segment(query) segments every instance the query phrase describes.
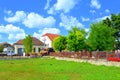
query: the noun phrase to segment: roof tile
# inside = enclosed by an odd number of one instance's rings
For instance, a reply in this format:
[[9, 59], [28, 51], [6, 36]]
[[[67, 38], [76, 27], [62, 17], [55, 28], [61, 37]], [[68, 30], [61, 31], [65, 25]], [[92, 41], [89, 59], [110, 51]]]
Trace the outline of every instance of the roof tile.
[[44, 36], [48, 36], [48, 38], [52, 41], [57, 37], [61, 36], [57, 34], [45, 33], [47, 34], [42, 35]]

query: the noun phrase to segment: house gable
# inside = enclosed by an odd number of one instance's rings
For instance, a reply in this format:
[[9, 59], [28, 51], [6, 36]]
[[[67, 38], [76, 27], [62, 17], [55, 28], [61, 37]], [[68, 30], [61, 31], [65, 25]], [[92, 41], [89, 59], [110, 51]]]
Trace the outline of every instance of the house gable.
[[[38, 53], [41, 48], [43, 47], [44, 43], [42, 42], [38, 39], [34, 37], [32, 37], [33, 48], [35, 49], [35, 53]], [[19, 55], [23, 54], [24, 49], [23, 40], [24, 39], [17, 41], [14, 45], [15, 49], [15, 53], [17, 54], [21, 54]]]
[[45, 43], [46, 46], [44, 47], [52, 47], [52, 43], [54, 39], [60, 36], [61, 35], [55, 34], [47, 33], [43, 35], [42, 35], [40, 39], [43, 43]]

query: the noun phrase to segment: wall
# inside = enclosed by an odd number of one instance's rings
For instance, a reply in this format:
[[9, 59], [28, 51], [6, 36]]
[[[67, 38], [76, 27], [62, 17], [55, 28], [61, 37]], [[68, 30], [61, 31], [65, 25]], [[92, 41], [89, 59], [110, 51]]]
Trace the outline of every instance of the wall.
[[46, 44], [46, 47], [52, 47], [52, 42], [47, 36], [43, 36], [40, 38], [40, 42], [41, 41]]
[[[22, 45], [14, 45], [16, 55], [17, 53], [18, 55], [18, 48], [24, 48], [24, 46]], [[35, 48], [35, 53], [38, 53], [39, 48], [40, 48], [44, 47], [42, 46], [33, 45], [33, 48]]]

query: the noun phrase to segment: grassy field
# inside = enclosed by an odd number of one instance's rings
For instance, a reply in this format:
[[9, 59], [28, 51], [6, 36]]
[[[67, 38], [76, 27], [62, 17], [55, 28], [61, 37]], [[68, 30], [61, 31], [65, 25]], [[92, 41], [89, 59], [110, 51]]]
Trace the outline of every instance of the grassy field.
[[50, 59], [46, 58], [47, 59], [41, 58], [36, 58], [38, 59], [33, 59], [17, 60], [0, 60], [0, 80], [120, 80], [120, 68], [114, 67], [99, 66], [93, 65], [86, 63], [80, 63], [69, 61], [71, 62], [63, 61], [59, 61], [54, 59]]

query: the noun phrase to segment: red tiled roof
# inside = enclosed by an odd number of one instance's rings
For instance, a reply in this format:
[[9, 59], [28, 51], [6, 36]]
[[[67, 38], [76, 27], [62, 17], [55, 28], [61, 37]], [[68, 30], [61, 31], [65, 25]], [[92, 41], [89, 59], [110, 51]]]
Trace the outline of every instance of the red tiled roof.
[[45, 33], [47, 34], [42, 35], [44, 36], [48, 36], [48, 38], [52, 41], [57, 37], [61, 36], [57, 34]]
[[[32, 41], [33, 45], [39, 45], [43, 46], [45, 44], [42, 42], [38, 39], [34, 37], [32, 37]], [[18, 41], [13, 45], [23, 45], [23, 39]]]

